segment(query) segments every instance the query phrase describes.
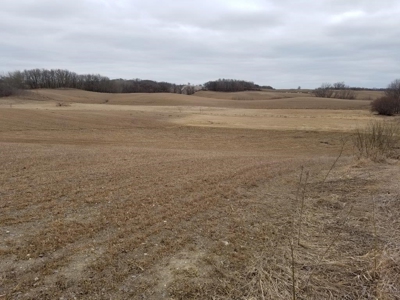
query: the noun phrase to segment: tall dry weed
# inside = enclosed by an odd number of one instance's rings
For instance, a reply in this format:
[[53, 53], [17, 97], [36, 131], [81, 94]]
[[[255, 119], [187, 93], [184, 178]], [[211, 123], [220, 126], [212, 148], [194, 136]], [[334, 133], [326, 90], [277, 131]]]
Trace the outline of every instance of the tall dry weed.
[[355, 130], [353, 138], [353, 143], [355, 150], [355, 154], [358, 159], [363, 158], [368, 158], [374, 160], [374, 161], [386, 158], [395, 157], [398, 149], [400, 137], [400, 128], [399, 124], [380, 121], [372, 121], [364, 128], [359, 128]]

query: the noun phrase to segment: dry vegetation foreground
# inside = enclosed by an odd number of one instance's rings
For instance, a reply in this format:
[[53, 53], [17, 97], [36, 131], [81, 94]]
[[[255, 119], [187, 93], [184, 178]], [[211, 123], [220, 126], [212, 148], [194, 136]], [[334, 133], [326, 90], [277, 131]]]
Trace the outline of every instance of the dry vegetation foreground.
[[345, 144], [343, 154], [329, 173], [352, 129], [376, 118], [367, 111], [369, 101], [320, 99], [293, 93], [260, 92], [232, 95], [201, 92], [194, 96], [172, 95], [109, 95], [70, 90], [43, 90], [28, 95], [0, 100], [0, 299], [293, 299], [293, 292], [297, 299], [400, 299], [400, 181], [399, 162], [393, 161], [379, 164], [353, 160], [351, 142]]

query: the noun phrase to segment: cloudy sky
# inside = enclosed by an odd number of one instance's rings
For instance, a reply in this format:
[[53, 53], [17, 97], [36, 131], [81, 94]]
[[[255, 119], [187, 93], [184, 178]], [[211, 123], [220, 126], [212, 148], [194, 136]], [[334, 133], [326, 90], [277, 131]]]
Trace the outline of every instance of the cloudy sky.
[[314, 88], [326, 82], [344, 81], [350, 86], [383, 87], [400, 76], [400, 0], [200, 0], [5, 0], [1, 0], [0, 19], [0, 72], [37, 68], [61, 68], [80, 73], [98, 73], [111, 78], [137, 78], [180, 83], [201, 83], [220, 78], [244, 79], [263, 85], [270, 85], [276, 88]]

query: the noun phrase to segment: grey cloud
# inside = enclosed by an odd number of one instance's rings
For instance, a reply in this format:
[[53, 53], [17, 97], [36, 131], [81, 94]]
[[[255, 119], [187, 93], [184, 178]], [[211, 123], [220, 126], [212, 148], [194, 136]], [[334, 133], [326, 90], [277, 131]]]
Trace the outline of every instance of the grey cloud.
[[187, 1], [125, 0], [85, 0], [81, 1], [39, 0], [3, 0], [0, 16], [0, 71], [38, 67], [43, 68], [65, 68], [80, 73], [99, 73], [109, 77], [144, 78], [182, 83], [186, 82], [199, 83], [222, 77], [251, 80], [276, 87], [316, 87], [323, 82], [344, 81], [348, 84], [371, 87], [385, 86], [395, 78], [399, 78], [400, 28], [400, 3], [394, 0], [366, 1], [323, 0], [319, 1], [276, 0], [272, 1], [252, 0]]
[[81, 11], [82, 11], [89, 7], [85, 7], [85, 1], [71, 1], [49, 0], [31, 1], [27, 0], [9, 1], [7, 0], [2, 2], [2, 12], [18, 17], [47, 20], [50, 21], [58, 20], [68, 18], [72, 15], [79, 15]]

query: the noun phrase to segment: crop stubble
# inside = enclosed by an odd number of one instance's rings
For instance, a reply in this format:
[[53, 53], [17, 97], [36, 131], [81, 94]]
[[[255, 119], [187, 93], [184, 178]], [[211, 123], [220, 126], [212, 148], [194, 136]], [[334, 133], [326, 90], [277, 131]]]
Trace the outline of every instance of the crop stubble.
[[[80, 109], [79, 102], [67, 107], [56, 107], [51, 98], [39, 103], [26, 100], [17, 107], [0, 107], [1, 219], [1, 282], [0, 293], [11, 299], [53, 299], [58, 298], [117, 299], [121, 298], [146, 299], [226, 299], [259, 297], [262, 293], [274, 298], [290, 296], [288, 253], [287, 241], [294, 211], [293, 196], [296, 191], [300, 166], [306, 166], [313, 174], [303, 228], [308, 247], [297, 250], [299, 294], [321, 296], [351, 294], [356, 281], [352, 276], [352, 263], [342, 273], [336, 264], [312, 265], [337, 230], [343, 230], [346, 237], [336, 244], [329, 257], [340, 264], [354, 256], [360, 257], [371, 252], [370, 215], [363, 197], [380, 190], [374, 175], [360, 180], [364, 173], [357, 168], [349, 168], [351, 148], [346, 148], [343, 161], [331, 175], [332, 182], [321, 185], [318, 181], [328, 169], [348, 132], [341, 130], [317, 130], [260, 129], [243, 126], [186, 126], [194, 108], [118, 108], [113, 110], [102, 107]], [[343, 225], [337, 215], [350, 201], [355, 208], [351, 221]], [[378, 282], [362, 279], [352, 295], [356, 295], [369, 283], [375, 291]], [[306, 283], [310, 269], [318, 269], [309, 286], [301, 289], [301, 282]], [[215, 116], [215, 110], [199, 106], [199, 115]], [[370, 270], [369, 259], [360, 260], [356, 270]], [[372, 171], [393, 179], [392, 168]], [[351, 281], [348, 287], [336, 290], [342, 283], [335, 275]], [[221, 107], [221, 114], [233, 113]], [[382, 212], [381, 221], [384, 227], [386, 218]], [[342, 180], [343, 174], [348, 174], [350, 180]], [[342, 262], [336, 257], [345, 252]], [[335, 282], [326, 272], [334, 274]], [[383, 235], [381, 239], [394, 239]]]

